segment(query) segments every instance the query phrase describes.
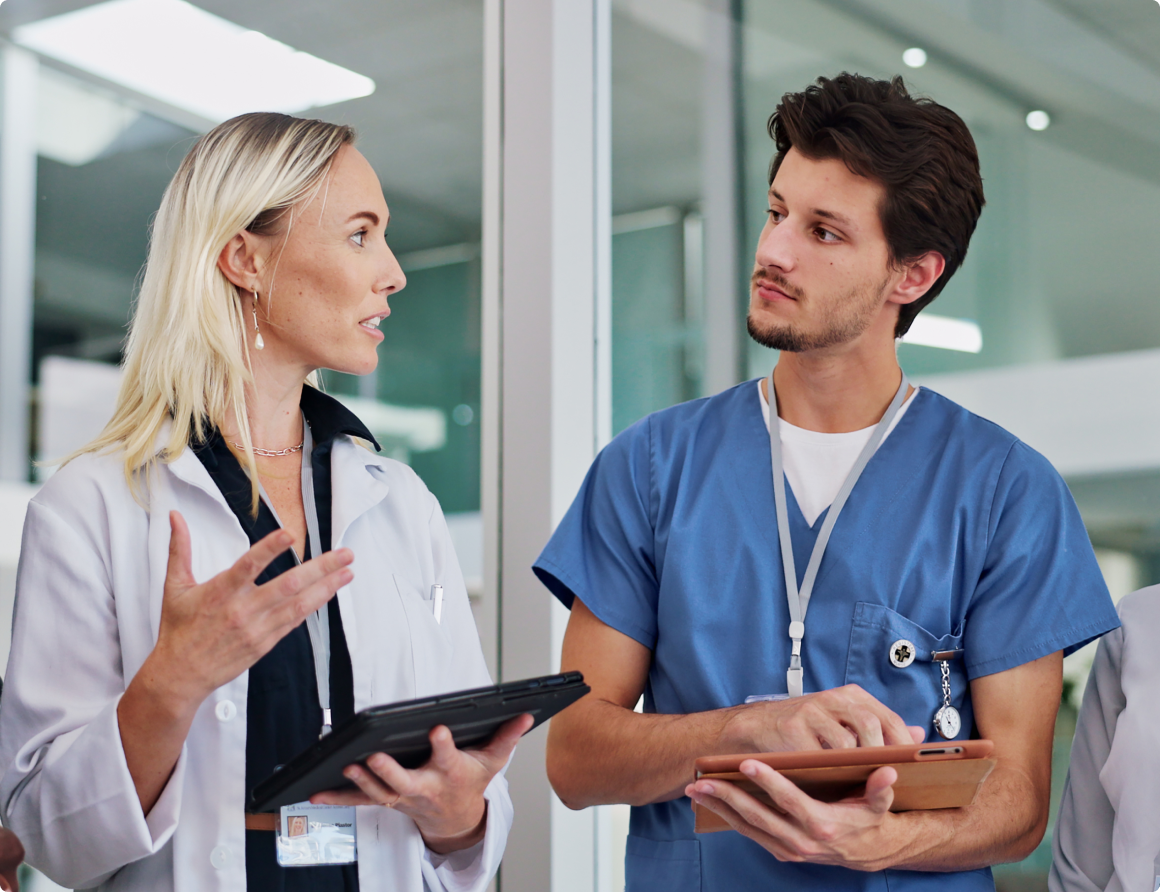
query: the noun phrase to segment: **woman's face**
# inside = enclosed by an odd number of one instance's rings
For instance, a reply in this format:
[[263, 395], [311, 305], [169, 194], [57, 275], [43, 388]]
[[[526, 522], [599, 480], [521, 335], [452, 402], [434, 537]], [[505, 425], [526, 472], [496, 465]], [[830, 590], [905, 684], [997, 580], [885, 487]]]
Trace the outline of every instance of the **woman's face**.
[[256, 366], [272, 364], [298, 366], [304, 374], [321, 367], [361, 376], [377, 368], [377, 347], [384, 337], [378, 327], [390, 313], [387, 297], [405, 287], [405, 275], [385, 239], [389, 213], [378, 178], [364, 156], [348, 144], [336, 154], [327, 179], [310, 202], [295, 208], [288, 235], [284, 225], [277, 234], [256, 237], [254, 258], [259, 294], [257, 317], [265, 345], [262, 351], [253, 350], [252, 313], [246, 318], [251, 360]]

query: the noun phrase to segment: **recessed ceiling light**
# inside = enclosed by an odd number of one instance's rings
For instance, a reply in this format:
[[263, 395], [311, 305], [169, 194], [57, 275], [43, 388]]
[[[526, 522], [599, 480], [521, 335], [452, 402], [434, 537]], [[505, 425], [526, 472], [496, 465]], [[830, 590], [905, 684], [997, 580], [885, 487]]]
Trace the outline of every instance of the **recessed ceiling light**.
[[915, 68], [920, 68], [924, 66], [928, 60], [928, 55], [924, 49], [917, 47], [913, 47], [904, 51], [902, 55], [902, 60], [908, 67]]
[[1050, 115], [1046, 111], [1040, 110], [1033, 110], [1026, 115], [1026, 125], [1031, 129], [1035, 131], [1042, 131], [1047, 129], [1051, 123]]
[[259, 32], [250, 30], [211, 14], [183, 0], [112, 0], [22, 26], [13, 31], [13, 39], [24, 47], [210, 121], [218, 122], [249, 111], [277, 111], [291, 113], [370, 95], [376, 86], [370, 78], [294, 49]]
[[924, 313], [920, 313], [914, 320], [908, 332], [900, 340], [905, 343], [979, 354], [983, 345], [981, 329], [978, 324], [971, 320], [954, 318]]

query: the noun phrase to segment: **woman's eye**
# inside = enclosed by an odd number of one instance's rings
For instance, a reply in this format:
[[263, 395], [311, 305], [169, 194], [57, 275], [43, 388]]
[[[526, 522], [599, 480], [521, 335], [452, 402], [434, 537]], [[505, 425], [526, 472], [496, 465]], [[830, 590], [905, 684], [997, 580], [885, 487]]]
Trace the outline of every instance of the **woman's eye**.
[[820, 239], [824, 242], [835, 242], [840, 241], [839, 237], [835, 234], [823, 228], [816, 229], [816, 231]]
[[766, 211], [774, 223], [780, 223], [784, 219], [784, 215], [780, 211], [771, 208]]
[[367, 230], [363, 229], [351, 236], [358, 246], [363, 247], [367, 233]]

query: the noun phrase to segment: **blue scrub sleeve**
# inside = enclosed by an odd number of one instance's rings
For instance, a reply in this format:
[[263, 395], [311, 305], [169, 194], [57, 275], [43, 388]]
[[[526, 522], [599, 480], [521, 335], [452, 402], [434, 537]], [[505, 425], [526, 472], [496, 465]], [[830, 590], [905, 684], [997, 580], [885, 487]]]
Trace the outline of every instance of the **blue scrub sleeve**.
[[595, 459], [573, 503], [532, 568], [536, 575], [565, 606], [570, 607], [577, 596], [602, 622], [653, 650], [657, 637], [657, 607], [658, 587], [654, 548], [654, 490], [651, 469], [651, 422], [647, 417], [618, 435]]
[[988, 543], [986, 561], [963, 626], [968, 678], [998, 673], [1062, 649], [1066, 655], [1120, 625], [1079, 512], [1063, 480], [1047, 460], [1020, 441], [1013, 445], [999, 474], [987, 526]]

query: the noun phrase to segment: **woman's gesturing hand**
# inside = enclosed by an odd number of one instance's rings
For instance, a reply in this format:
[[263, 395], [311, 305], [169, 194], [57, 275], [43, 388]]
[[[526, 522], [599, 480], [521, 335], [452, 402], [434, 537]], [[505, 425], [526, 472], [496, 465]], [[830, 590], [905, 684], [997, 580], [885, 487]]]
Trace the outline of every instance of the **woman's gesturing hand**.
[[158, 640], [151, 658], [154, 671], [163, 673], [176, 695], [199, 703], [213, 691], [253, 665], [310, 614], [321, 607], [354, 576], [348, 566], [354, 558], [349, 548], [327, 552], [258, 587], [254, 582], [266, 567], [293, 544], [291, 535], [283, 530], [274, 531], [256, 544], [231, 567], [200, 585], [193, 576], [190, 535], [183, 517], [175, 510], [170, 516], [172, 534]]
[[518, 741], [533, 725], [532, 716], [526, 714], [504, 723], [485, 748], [460, 750], [455, 747], [451, 733], [446, 726], [438, 726], [429, 733], [433, 754], [423, 766], [409, 771], [383, 752], [367, 759], [367, 767], [352, 765], [345, 768], [344, 775], [357, 785], [357, 789], [330, 791], [314, 795], [310, 800], [317, 804], [357, 805], [380, 805], [393, 808], [410, 816], [418, 827], [428, 848], [435, 852], [444, 854], [470, 847], [482, 839], [486, 825], [486, 802], [482, 796], [491, 780], [506, 764]]
[[259, 586], [254, 581], [272, 560], [291, 546], [292, 535], [279, 529], [256, 544], [231, 567], [202, 584], [193, 577], [190, 535], [184, 519], [175, 511], [170, 513], [171, 541], [157, 644], [129, 685], [118, 706], [118, 721], [126, 760], [144, 813], [148, 815], [173, 771], [197, 709], [212, 692], [250, 668], [280, 640], [354, 578], [349, 566], [354, 556], [347, 548], [328, 552]]

